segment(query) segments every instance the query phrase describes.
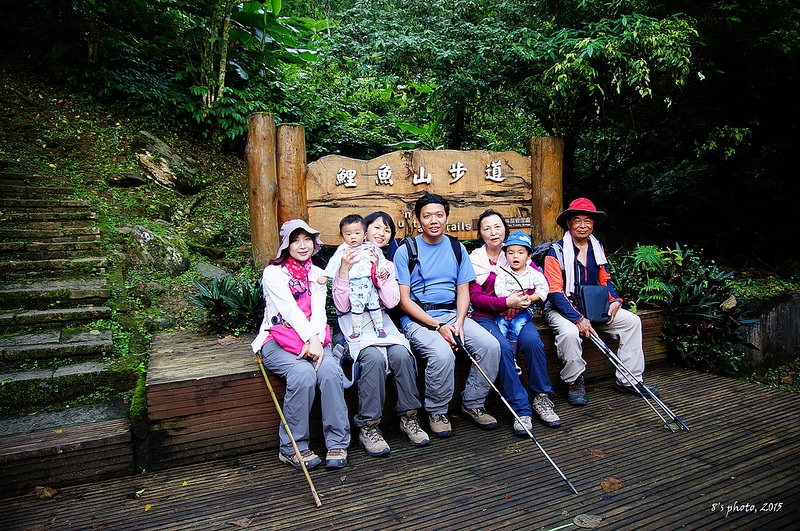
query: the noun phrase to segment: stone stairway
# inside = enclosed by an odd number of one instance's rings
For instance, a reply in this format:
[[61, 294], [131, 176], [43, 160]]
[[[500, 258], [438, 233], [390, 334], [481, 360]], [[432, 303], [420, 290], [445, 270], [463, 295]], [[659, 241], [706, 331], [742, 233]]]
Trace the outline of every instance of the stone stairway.
[[105, 277], [107, 265], [91, 201], [74, 199], [72, 189], [53, 179], [0, 173], [0, 383], [0, 473], [4, 478], [0, 494], [21, 494], [39, 485], [54, 486], [87, 481], [134, 471], [128, 411], [115, 398], [86, 406], [75, 406], [91, 396], [113, 396], [116, 392], [133, 389], [136, 374], [122, 374], [114, 367], [112, 333], [108, 325], [97, 325], [112, 318], [112, 310], [106, 305], [112, 294]]

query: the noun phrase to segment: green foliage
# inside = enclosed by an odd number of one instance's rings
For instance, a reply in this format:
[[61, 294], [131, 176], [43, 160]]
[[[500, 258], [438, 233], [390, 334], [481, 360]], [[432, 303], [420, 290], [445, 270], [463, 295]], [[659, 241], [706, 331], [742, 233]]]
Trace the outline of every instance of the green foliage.
[[146, 394], [146, 379], [145, 375], [141, 375], [137, 381], [130, 403], [129, 414], [132, 421], [136, 421], [143, 418], [147, 410], [146, 403], [147, 405]]
[[752, 271], [746, 271], [739, 278], [730, 280], [729, 286], [733, 294], [738, 300], [751, 301], [762, 301], [779, 300], [800, 292], [800, 274], [788, 277], [783, 277], [776, 274]]
[[195, 279], [193, 284], [200, 292], [190, 296], [192, 303], [206, 311], [206, 318], [202, 328], [206, 330], [217, 333], [233, 333], [237, 335], [243, 332], [255, 332], [263, 317], [264, 303], [261, 278], [254, 285], [245, 277], [237, 279], [232, 274], [225, 277], [213, 279], [210, 289]]
[[676, 245], [675, 249], [660, 249], [654, 246], [640, 246], [614, 261], [614, 280], [620, 294], [634, 306], [648, 306], [664, 311], [665, 319], [662, 335], [669, 345], [672, 353], [689, 366], [726, 374], [736, 372], [743, 354], [733, 347], [744, 345], [755, 348], [744, 340], [739, 327], [755, 321], [747, 318], [747, 311], [732, 297], [728, 281], [734, 274], [730, 271], [724, 271], [711, 261], [705, 260], [690, 249], [682, 249]]
[[800, 393], [800, 358], [795, 358], [790, 362], [784, 363], [778, 366], [764, 369], [758, 369], [748, 374], [739, 377], [741, 380], [752, 383], [757, 383], [768, 388], [789, 392]]

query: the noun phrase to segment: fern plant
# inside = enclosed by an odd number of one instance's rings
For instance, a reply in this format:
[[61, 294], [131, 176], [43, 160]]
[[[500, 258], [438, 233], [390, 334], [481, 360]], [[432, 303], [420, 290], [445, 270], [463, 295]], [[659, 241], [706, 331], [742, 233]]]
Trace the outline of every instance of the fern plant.
[[265, 304], [261, 278], [253, 285], [247, 278], [242, 278], [237, 284], [236, 289], [223, 296], [223, 299], [230, 311], [235, 322], [237, 330], [249, 332], [255, 331], [260, 324], [263, 317]]
[[662, 310], [666, 316], [662, 336], [670, 346], [670, 352], [688, 366], [726, 374], [736, 371], [744, 354], [737, 346], [744, 345], [755, 348], [743, 339], [740, 327], [753, 322], [731, 294], [727, 282], [734, 272], [722, 270], [711, 261], [704, 260], [690, 249], [681, 249], [678, 245], [673, 249], [663, 249], [650, 245], [639, 246], [614, 262], [614, 280], [619, 292], [633, 307], [643, 306]]
[[201, 328], [211, 332], [226, 333], [254, 332], [262, 320], [264, 306], [261, 279], [254, 285], [245, 278], [237, 279], [230, 275], [222, 278], [214, 279], [210, 287], [204, 285], [196, 279], [193, 282], [199, 293], [190, 296], [192, 303], [206, 311], [206, 319]]

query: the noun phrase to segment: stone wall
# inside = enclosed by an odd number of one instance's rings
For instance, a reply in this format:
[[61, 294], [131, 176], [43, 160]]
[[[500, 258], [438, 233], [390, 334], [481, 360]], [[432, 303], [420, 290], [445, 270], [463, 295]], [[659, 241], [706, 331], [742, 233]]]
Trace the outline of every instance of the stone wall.
[[765, 310], [759, 319], [758, 323], [744, 327], [744, 335], [758, 350], [742, 347], [747, 356], [745, 365], [753, 367], [769, 366], [792, 359], [800, 353], [800, 293], [796, 293], [791, 298]]

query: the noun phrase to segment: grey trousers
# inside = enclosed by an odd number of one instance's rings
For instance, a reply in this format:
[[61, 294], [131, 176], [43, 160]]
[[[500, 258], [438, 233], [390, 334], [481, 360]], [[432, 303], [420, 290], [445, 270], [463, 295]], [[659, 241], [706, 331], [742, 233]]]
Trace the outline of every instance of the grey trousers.
[[[606, 332], [619, 338], [619, 347], [617, 354], [621, 362], [627, 367], [637, 380], [641, 380], [645, 365], [642, 343], [642, 330], [641, 319], [630, 311], [623, 309], [619, 309], [612, 324], [601, 325], [593, 324], [594, 330]], [[557, 349], [557, 353], [563, 364], [560, 376], [565, 383], [571, 384], [585, 371], [586, 363], [582, 356], [582, 339], [575, 324], [566, 319], [557, 311], [551, 309], [544, 312], [544, 316], [555, 336], [555, 345]], [[630, 385], [622, 371], [616, 371], [617, 382], [624, 385]]]
[[[384, 347], [367, 347], [360, 351], [357, 361], [360, 365], [360, 374], [357, 382], [358, 396], [358, 411], [354, 418], [355, 427], [361, 428], [369, 422], [381, 419], [386, 397], [386, 361], [388, 357], [389, 368], [393, 376], [394, 384], [397, 394], [396, 412], [401, 415], [410, 410], [416, 410], [420, 408], [421, 404], [416, 383], [416, 360], [404, 345], [391, 345]], [[386, 348], [386, 359], [382, 352], [382, 348]]]
[[[431, 414], [446, 414], [454, 392], [454, 378], [455, 356], [451, 347], [439, 332], [431, 330], [412, 320], [403, 331], [415, 352], [428, 362], [425, 369], [425, 410]], [[464, 323], [464, 346], [475, 358], [491, 381], [497, 378], [500, 356], [500, 346], [497, 340], [483, 327], [468, 317]], [[471, 365], [462, 398], [463, 405], [468, 408], [483, 407], [485, 399], [491, 389], [490, 385], [475, 367]], [[451, 325], [456, 321], [456, 312], [447, 312], [434, 317], [440, 322]]]
[[[344, 374], [338, 362], [331, 354], [330, 348], [326, 347], [322, 363], [318, 371], [314, 371], [314, 363], [305, 359], [298, 360], [295, 355], [285, 351], [275, 340], [270, 340], [261, 348], [261, 357], [265, 368], [286, 381], [286, 391], [283, 404], [283, 412], [287, 423], [299, 450], [309, 449], [309, 417], [316, 393], [319, 387], [324, 439], [327, 449], [348, 448], [350, 441], [350, 427], [343, 389]], [[282, 424], [279, 429], [280, 451], [286, 455], [294, 455], [294, 450]]]

